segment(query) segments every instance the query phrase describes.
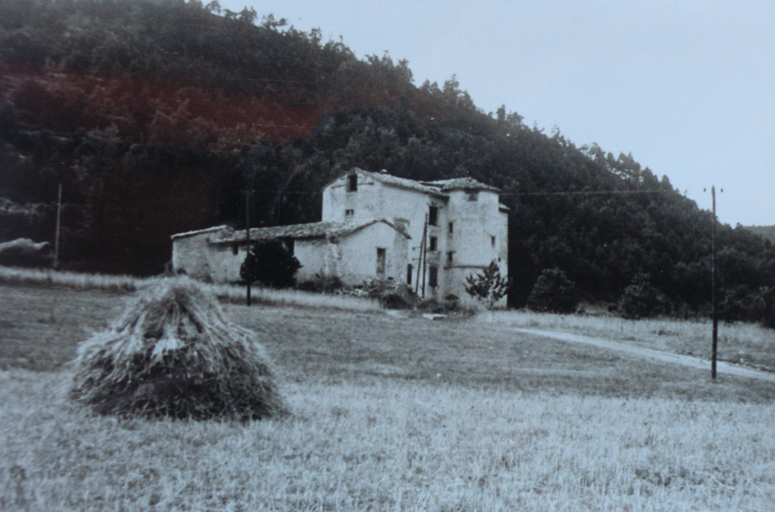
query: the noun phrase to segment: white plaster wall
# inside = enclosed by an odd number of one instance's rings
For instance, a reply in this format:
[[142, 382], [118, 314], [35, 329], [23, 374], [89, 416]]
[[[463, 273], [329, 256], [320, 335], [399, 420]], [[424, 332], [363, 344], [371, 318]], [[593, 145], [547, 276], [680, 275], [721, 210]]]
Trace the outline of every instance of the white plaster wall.
[[[478, 273], [489, 265], [491, 261], [496, 261], [503, 276], [508, 278], [508, 214], [500, 211], [498, 193], [486, 191], [479, 191], [477, 201], [468, 201], [468, 192], [461, 190], [451, 191], [447, 214], [454, 223], [454, 233], [448, 240], [447, 250], [454, 250], [454, 261], [445, 270], [445, 294], [456, 294], [465, 304], [473, 301], [465, 291], [465, 279], [469, 276]], [[495, 239], [495, 245], [491, 244], [493, 235]], [[500, 304], [505, 305], [505, 298]]]
[[233, 255], [233, 250], [231, 244], [221, 245], [213, 245], [209, 243], [210, 239], [219, 233], [216, 231], [178, 238], [173, 240], [173, 255], [172, 260], [174, 270], [184, 270], [187, 275], [199, 279], [217, 282], [232, 282], [238, 280], [240, 266], [245, 257], [245, 250], [244, 245], [240, 247], [237, 255]]
[[[426, 285], [425, 289], [426, 297], [442, 296], [444, 286], [444, 260], [447, 251], [446, 236], [448, 220], [446, 199], [419, 191], [383, 183], [358, 172], [358, 189], [354, 192], [347, 192], [347, 174], [341, 177], [326, 188], [323, 195], [323, 221], [344, 221], [348, 219], [345, 215], [346, 209], [353, 209], [353, 219], [368, 218], [384, 218], [398, 225], [402, 225], [411, 237], [406, 247], [406, 262], [402, 266], [402, 270], [394, 269], [395, 279], [406, 282], [406, 263], [412, 263], [414, 269], [412, 283], [414, 289], [417, 276], [416, 271], [420, 263], [420, 245], [422, 241], [426, 217], [432, 204], [438, 207], [438, 221], [436, 226], [429, 226], [425, 242], [427, 248], [431, 236], [435, 236], [438, 241], [437, 251], [426, 253], [426, 263], [439, 265], [439, 285], [435, 290], [427, 285], [428, 276], [427, 267], [425, 273]], [[417, 289], [422, 290], [422, 282]]]
[[[377, 278], [392, 278], [399, 282], [406, 276], [406, 238], [385, 223], [377, 223], [359, 230], [334, 242], [322, 240], [306, 241], [296, 241], [295, 254], [302, 266], [297, 275], [297, 281], [313, 279], [316, 273], [338, 276], [346, 285], [360, 285], [365, 281]], [[384, 248], [386, 252], [385, 276], [377, 275], [377, 248]]]
[[306, 239], [302, 240], [296, 240], [294, 247], [294, 255], [302, 266], [297, 272], [296, 277], [297, 282], [305, 281], [314, 279], [316, 274], [339, 276], [342, 257], [340, 248], [336, 244], [324, 239]]

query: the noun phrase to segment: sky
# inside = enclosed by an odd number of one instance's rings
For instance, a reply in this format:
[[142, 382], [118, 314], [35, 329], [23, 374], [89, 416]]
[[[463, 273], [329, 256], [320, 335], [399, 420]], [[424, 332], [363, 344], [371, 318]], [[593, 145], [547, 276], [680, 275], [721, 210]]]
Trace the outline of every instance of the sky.
[[454, 76], [480, 109], [492, 113], [500, 106], [524, 116], [525, 124], [551, 131], [555, 128], [577, 146], [596, 143], [606, 152], [628, 154], [660, 177], [666, 174], [673, 186], [705, 209], [711, 209], [711, 186], [716, 186], [717, 217], [726, 224], [775, 225], [775, 2], [747, 0], [737, 2], [709, 0], [499, 0], [477, 1], [451, 0], [326, 0], [220, 0], [221, 7], [237, 11], [251, 5], [260, 17], [270, 13], [303, 31], [320, 28], [324, 40], [341, 40], [359, 57], [388, 54], [396, 61], [406, 58], [418, 87], [426, 80], [440, 84]]

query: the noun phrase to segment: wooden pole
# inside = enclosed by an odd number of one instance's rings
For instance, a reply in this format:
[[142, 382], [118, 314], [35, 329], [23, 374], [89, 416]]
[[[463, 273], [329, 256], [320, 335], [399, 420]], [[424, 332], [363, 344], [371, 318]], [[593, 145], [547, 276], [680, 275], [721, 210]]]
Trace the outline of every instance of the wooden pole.
[[251, 192], [249, 184], [245, 191], [246, 201], [246, 258], [245, 260], [248, 279], [246, 279], [246, 302], [247, 306], [251, 306], [251, 282], [250, 253], [250, 198]]
[[426, 213], [423, 233], [422, 250], [422, 298], [425, 299], [426, 273], [426, 257], [427, 253], [426, 244], [428, 224], [428, 216]]
[[60, 183], [58, 189], [57, 211], [56, 224], [55, 238], [54, 259], [53, 266], [54, 270], [58, 270], [59, 258], [59, 248], [61, 219], [62, 197], [62, 183]]
[[418, 257], [417, 274], [415, 282], [415, 294], [417, 294], [420, 289], [421, 270], [424, 259], [424, 253], [426, 236], [427, 224], [426, 222], [423, 230], [423, 234], [421, 238], [420, 251]]
[[712, 337], [712, 361], [711, 376], [715, 381], [717, 373], [717, 351], [718, 329], [718, 313], [717, 308], [718, 304], [717, 291], [716, 253], [716, 209], [715, 186], [711, 187], [713, 220], [712, 218], [712, 235], [711, 239], [712, 247], [712, 314], [713, 318]]

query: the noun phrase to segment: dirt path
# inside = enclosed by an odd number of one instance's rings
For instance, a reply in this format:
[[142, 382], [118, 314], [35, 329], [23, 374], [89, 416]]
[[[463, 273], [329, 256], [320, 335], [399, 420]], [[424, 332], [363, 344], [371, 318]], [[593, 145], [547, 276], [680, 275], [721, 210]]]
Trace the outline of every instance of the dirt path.
[[[602, 339], [561, 332], [519, 328], [516, 331], [532, 335], [539, 336], [572, 343], [581, 343], [605, 349], [621, 352], [640, 357], [644, 357], [697, 369], [706, 370], [710, 374], [710, 362], [699, 358], [639, 347]], [[764, 380], [775, 383], [775, 373], [766, 372], [742, 367], [719, 361], [717, 365], [717, 373]]]

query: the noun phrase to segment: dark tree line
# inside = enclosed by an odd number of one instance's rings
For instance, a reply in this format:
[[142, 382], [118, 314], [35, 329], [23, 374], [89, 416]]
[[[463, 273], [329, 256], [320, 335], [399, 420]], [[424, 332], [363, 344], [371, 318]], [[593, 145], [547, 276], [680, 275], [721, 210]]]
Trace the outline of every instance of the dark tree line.
[[[245, 188], [252, 187], [251, 226], [319, 221], [322, 186], [352, 166], [423, 180], [468, 176], [503, 189], [502, 201], [510, 208], [510, 304], [524, 306], [539, 277], [549, 268], [562, 271], [586, 299], [617, 302], [626, 290], [654, 289], [665, 298], [662, 310], [678, 315], [704, 313], [710, 306], [710, 215], [628, 155], [615, 156], [594, 145], [577, 147], [558, 132], [549, 133], [524, 125], [520, 116], [502, 107], [492, 114], [480, 111], [454, 77], [443, 84], [414, 84], [407, 61], [394, 62], [388, 54], [357, 59], [342, 42], [322, 41], [320, 30], [304, 33], [269, 15], [261, 17], [249, 8], [238, 13], [222, 11], [217, 3], [175, 0], [4, 0], [0, 5], [0, 242], [21, 236], [52, 241], [57, 185], [63, 182], [65, 194], [62, 259], [65, 268], [143, 274], [160, 273], [170, 256], [170, 234], [222, 223], [244, 226]], [[775, 251], [771, 242], [740, 227], [719, 226], [718, 234], [722, 307], [729, 320], [775, 319]]]

